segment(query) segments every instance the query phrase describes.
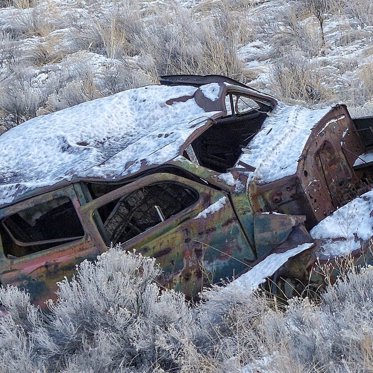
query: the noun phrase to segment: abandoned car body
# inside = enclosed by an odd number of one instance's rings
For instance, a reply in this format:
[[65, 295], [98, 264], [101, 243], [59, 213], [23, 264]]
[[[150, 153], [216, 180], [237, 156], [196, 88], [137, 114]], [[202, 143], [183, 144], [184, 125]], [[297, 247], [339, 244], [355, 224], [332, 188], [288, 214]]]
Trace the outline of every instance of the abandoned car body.
[[[345, 106], [337, 106], [329, 110], [312, 110], [296, 106], [291, 107], [278, 103], [275, 99], [228, 78], [217, 76], [170, 76], [163, 79], [161, 84], [127, 91], [28, 121], [0, 136], [0, 283], [21, 286], [29, 291], [35, 303], [42, 305], [45, 299], [53, 296], [57, 281], [73, 274], [76, 264], [85, 259], [93, 260], [111, 245], [122, 243], [124, 248], [155, 257], [163, 269], [161, 284], [183, 291], [189, 297], [193, 297], [206, 285], [241, 274], [272, 253], [286, 251], [314, 241], [307, 231], [339, 207], [366, 190], [367, 168], [354, 169], [353, 164], [366, 149]], [[279, 273], [287, 277], [306, 281], [319, 245], [309, 247], [295, 257]]]

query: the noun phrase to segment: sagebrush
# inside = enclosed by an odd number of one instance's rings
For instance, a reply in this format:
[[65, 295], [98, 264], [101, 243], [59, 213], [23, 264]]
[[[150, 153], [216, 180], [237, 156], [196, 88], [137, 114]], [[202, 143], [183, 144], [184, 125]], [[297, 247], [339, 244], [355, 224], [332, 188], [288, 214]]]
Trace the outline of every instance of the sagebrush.
[[147, 371], [170, 372], [276, 372], [369, 372], [373, 367], [373, 327], [371, 322], [373, 295], [373, 272], [371, 268], [346, 273], [334, 286], [330, 286], [317, 304], [308, 299], [294, 299], [285, 309], [264, 293], [242, 294], [229, 294], [218, 287], [203, 291], [202, 298], [206, 300], [192, 308], [182, 294], [167, 290], [160, 291], [156, 281], [160, 271], [154, 260], [122, 251], [120, 247], [115, 247], [99, 257], [95, 263], [85, 261], [81, 264], [75, 277], [60, 283], [56, 301], [49, 303], [49, 312], [42, 312], [30, 303], [29, 296], [16, 288], [10, 287], [0, 289], [1, 312], [0, 323], [0, 368], [2, 372], [143, 372]]

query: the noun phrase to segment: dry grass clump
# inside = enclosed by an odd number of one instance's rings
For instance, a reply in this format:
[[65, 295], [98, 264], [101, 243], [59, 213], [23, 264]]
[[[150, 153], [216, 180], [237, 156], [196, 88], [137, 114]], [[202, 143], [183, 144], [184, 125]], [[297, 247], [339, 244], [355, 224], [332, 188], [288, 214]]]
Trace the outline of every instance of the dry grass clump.
[[19, 56], [19, 48], [16, 43], [14, 39], [13, 35], [7, 32], [3, 31], [4, 32], [0, 32], [0, 68], [4, 69], [8, 68], [16, 63], [16, 60]]
[[23, 9], [27, 9], [33, 7], [36, 1], [34, 0], [7, 0], [6, 3], [9, 4], [5, 6], [13, 6], [16, 8]]
[[265, 13], [256, 20], [255, 30], [258, 38], [265, 41], [273, 47], [273, 58], [277, 58], [279, 55], [282, 56], [284, 48], [292, 52], [300, 52], [306, 57], [315, 57], [322, 54], [325, 46], [324, 23], [324, 18], [320, 16], [321, 21], [316, 17], [312, 11], [312, 7], [310, 8], [306, 6], [307, 2], [299, 1], [291, 2], [278, 8], [275, 13], [271, 12]]
[[364, 101], [368, 101], [372, 99], [373, 99], [373, 78], [372, 80], [373, 74], [373, 63], [369, 63], [367, 64], [363, 64], [358, 71], [358, 76], [361, 83], [364, 97]]
[[[222, 74], [241, 80], [255, 80], [254, 86], [276, 94], [285, 101], [296, 101], [308, 104], [331, 103], [336, 96], [349, 104], [360, 105], [371, 97], [368, 68], [357, 57], [349, 56], [349, 50], [372, 37], [373, 6], [369, 0], [358, 0], [353, 2], [345, 0], [294, 0], [285, 2], [254, 0], [216, 1], [206, 0], [191, 2], [186, 6], [182, 2], [166, 3], [143, 1], [134, 3], [128, 0], [56, 2], [49, 0], [10, 0], [0, 3], [1, 7], [9, 6], [12, 20], [1, 26], [4, 41], [0, 50], [0, 67], [7, 83], [12, 82], [11, 74], [14, 69], [19, 71], [31, 65], [35, 75], [41, 70], [56, 71], [62, 66], [71, 72], [71, 76], [63, 73], [55, 89], [33, 86], [32, 90], [40, 88], [40, 109], [28, 111], [39, 113], [66, 107], [68, 104], [106, 95], [149, 82], [156, 82], [160, 74]], [[84, 85], [74, 70], [75, 64], [67, 65], [68, 58], [79, 52], [88, 52], [106, 58], [109, 68], [96, 70], [95, 64], [91, 63], [91, 76]], [[263, 51], [254, 51], [253, 56], [245, 55], [246, 62], [262, 61], [259, 69], [253, 65], [246, 69], [236, 51], [249, 43], [263, 45]], [[335, 48], [345, 48], [344, 60], [350, 59], [357, 66], [346, 74], [340, 66], [343, 61], [335, 56]], [[10, 123], [9, 109], [4, 106], [0, 122]], [[18, 115], [17, 124], [30, 115]], [[59, 94], [62, 98], [60, 105], [55, 99]], [[349, 82], [355, 77], [359, 77], [359, 82]], [[0, 90], [6, 83], [0, 80]], [[325, 57], [330, 68], [325, 68]], [[85, 59], [81, 64], [90, 64]]]
[[[195, 18], [192, 11], [175, 4], [165, 14], [160, 7], [155, 7], [150, 15], [128, 1], [118, 2], [112, 8], [96, 2], [83, 5], [92, 12], [90, 24], [49, 1], [36, 3], [30, 11], [20, 13], [12, 26], [13, 38], [18, 46], [21, 38], [29, 38], [23, 45], [23, 58], [18, 60], [5, 52], [3, 58], [15, 63], [19, 77], [26, 65], [32, 65], [35, 69], [35, 76], [39, 73], [36, 69], [47, 71], [59, 71], [57, 63], [67, 67], [70, 75], [62, 72], [55, 88], [35, 83], [32, 88], [27, 88], [28, 75], [24, 76], [25, 83], [15, 83], [14, 94], [6, 93], [6, 98], [0, 99], [0, 109], [3, 113], [1, 121], [9, 123], [13, 120], [16, 125], [38, 113], [44, 113], [60, 109], [122, 90], [157, 81], [159, 75], [183, 73], [202, 74], [223, 74], [238, 78], [242, 77], [242, 65], [236, 54], [237, 45], [246, 35], [242, 18], [232, 16], [233, 5], [223, 4], [215, 9], [213, 16], [199, 23]], [[81, 50], [107, 58], [106, 68], [99, 67], [85, 59], [79, 63], [69, 56], [78, 55]], [[22, 97], [18, 84], [23, 84], [23, 89], [30, 89], [29, 101], [21, 111], [15, 101]], [[10, 75], [4, 82], [0, 82], [0, 88], [17, 81], [16, 76]], [[9, 41], [8, 52], [14, 52]], [[40, 106], [35, 110], [35, 103]]]
[[61, 8], [55, 3], [49, 0], [47, 1], [34, 4], [29, 11], [20, 12], [15, 16], [14, 23], [18, 29], [22, 30], [24, 37], [31, 37], [35, 36], [40, 37], [46, 37], [56, 29], [62, 29], [68, 26], [68, 23], [73, 21], [61, 13]]
[[354, 1], [344, 0], [295, 0], [294, 2], [299, 4], [302, 9], [311, 13], [319, 20], [321, 29], [325, 21], [329, 14], [335, 14], [339, 15], [344, 14], [350, 17], [362, 27], [371, 26], [373, 21], [372, 17], [373, 15], [373, 3], [369, 0], [358, 0]]
[[8, 78], [2, 81], [0, 87], [0, 109], [3, 114], [4, 122], [16, 123], [16, 125], [21, 123], [36, 116], [36, 113], [39, 107], [42, 106], [46, 98], [45, 94], [37, 87], [33, 83], [33, 76], [29, 69], [16, 67]]
[[73, 72], [68, 70], [63, 74], [57, 71], [55, 78], [47, 84], [55, 88], [52, 92], [48, 90], [44, 105], [37, 110], [38, 115], [45, 114], [64, 109], [94, 99], [107, 96], [128, 89], [143, 86], [153, 82], [151, 76], [138, 69], [123, 62], [110, 61], [94, 69], [90, 66], [89, 61], [81, 60], [79, 63], [79, 56], [74, 64], [72, 61], [66, 63], [68, 65], [73, 63]]
[[[188, 371], [204, 369], [205, 360], [213, 369], [207, 371], [223, 372], [228, 371], [258, 372], [262, 373], [303, 372], [370, 372], [373, 368], [373, 327], [371, 323], [373, 272], [371, 268], [358, 273], [353, 271], [346, 274], [333, 286], [329, 286], [318, 304], [307, 299], [292, 299], [284, 310], [269, 300], [257, 295], [234, 300], [221, 300], [220, 305], [228, 302], [230, 307], [224, 307], [225, 311], [223, 317], [210, 319], [212, 323], [205, 324], [205, 329], [210, 335], [210, 345], [202, 348], [202, 359], [193, 359], [194, 365]], [[214, 311], [208, 312], [209, 316], [219, 314], [219, 304], [212, 302]], [[192, 360], [186, 355], [186, 364]], [[196, 352], [191, 351], [192, 358]], [[209, 307], [208, 301], [204, 307]]]
[[368, 62], [355, 67], [354, 73], [356, 74], [356, 79], [349, 81], [345, 91], [342, 97], [345, 101], [349, 101], [351, 104], [351, 108], [355, 115], [360, 116], [356, 113], [362, 113], [361, 116], [365, 116], [372, 115], [371, 105], [373, 98], [373, 85], [372, 80], [373, 68], [373, 64]]
[[102, 96], [95, 80], [93, 73], [88, 70], [79, 73], [78, 78], [68, 82], [62, 87], [59, 89], [58, 93], [50, 96], [47, 103], [48, 111], [55, 111], [80, 104], [81, 103], [102, 97]]
[[127, 1], [117, 6], [109, 13], [99, 14], [93, 18], [91, 25], [87, 27], [77, 27], [77, 33], [73, 36], [77, 44], [81, 49], [85, 49], [93, 51], [112, 59], [122, 59], [126, 56], [133, 56], [139, 54], [141, 49], [141, 37], [144, 25], [140, 17], [140, 11], [136, 5], [132, 5]]
[[373, 3], [369, 0], [359, 0], [353, 1], [343, 0], [343, 7], [346, 13], [351, 15], [358, 23], [362, 27], [373, 26]]
[[288, 101], [302, 101], [311, 104], [319, 103], [331, 98], [331, 92], [322, 84], [323, 78], [318, 69], [316, 64], [310, 62], [303, 57], [298, 55], [290, 54], [275, 62], [272, 69], [272, 86], [279, 98]]
[[[361, 6], [365, 9], [368, 19], [373, 20], [373, 3], [363, 0], [356, 2], [350, 2], [346, 0], [296, 0], [287, 2], [273, 2], [274, 7], [267, 7], [265, 11], [258, 12], [259, 16], [250, 18], [254, 22], [257, 38], [272, 50], [267, 55], [266, 65], [272, 65], [271, 78], [265, 89], [269, 92], [277, 92], [282, 100], [291, 102], [295, 100], [309, 104], [314, 104], [318, 102], [323, 104], [341, 101], [354, 106], [362, 105], [370, 97], [359, 92], [357, 86], [361, 67], [368, 62], [367, 56], [360, 55], [360, 51], [367, 50], [372, 36], [372, 31], [368, 20], [363, 20], [356, 10]], [[354, 69], [345, 74], [345, 68], [349, 65], [355, 65]], [[294, 67], [294, 77], [290, 72]], [[311, 88], [311, 98], [307, 92]], [[295, 54], [297, 61], [293, 61]], [[304, 72], [310, 70], [308, 74]]]
[[235, 77], [240, 77], [242, 66], [235, 52], [236, 47], [234, 41], [224, 37], [226, 34], [226, 22], [222, 19], [218, 18], [198, 23], [189, 10], [178, 7], [171, 8], [166, 16], [164, 13], [156, 14], [152, 24], [149, 25], [143, 41], [145, 47], [144, 50], [148, 52], [153, 59], [156, 70], [159, 75], [168, 74], [187, 73], [196, 74], [223, 74]]

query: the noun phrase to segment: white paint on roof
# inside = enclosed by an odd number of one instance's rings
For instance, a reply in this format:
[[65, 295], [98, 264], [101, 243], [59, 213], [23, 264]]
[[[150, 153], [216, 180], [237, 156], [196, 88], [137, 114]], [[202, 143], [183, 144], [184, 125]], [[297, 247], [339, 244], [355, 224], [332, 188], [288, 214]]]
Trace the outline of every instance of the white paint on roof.
[[330, 257], [347, 255], [356, 250], [360, 249], [363, 241], [367, 241], [373, 237], [373, 190], [357, 198], [340, 208], [331, 215], [327, 217], [311, 230], [311, 234], [314, 239], [321, 239], [322, 243], [321, 248], [319, 253], [320, 257]]
[[[198, 88], [187, 86], [172, 87], [155, 85], [121, 92], [112, 96], [88, 102], [48, 115], [35, 118], [0, 135], [0, 205], [12, 202], [17, 196], [41, 186], [53, 185], [59, 181], [80, 177], [109, 177], [113, 179], [132, 174], [139, 170], [141, 166], [162, 164], [178, 155], [181, 145], [196, 129], [206, 124], [206, 120], [217, 112], [206, 113], [195, 101], [193, 96]], [[183, 102], [171, 101], [182, 96], [190, 97]], [[210, 92], [208, 84], [206, 90]]]
[[330, 109], [312, 110], [304, 107], [296, 106], [286, 106], [282, 104], [275, 109], [265, 121], [262, 128], [244, 150], [244, 154], [240, 157], [240, 160], [256, 168], [251, 176], [256, 178], [259, 183], [268, 183], [281, 178], [295, 174], [297, 169], [299, 159], [313, 128]]

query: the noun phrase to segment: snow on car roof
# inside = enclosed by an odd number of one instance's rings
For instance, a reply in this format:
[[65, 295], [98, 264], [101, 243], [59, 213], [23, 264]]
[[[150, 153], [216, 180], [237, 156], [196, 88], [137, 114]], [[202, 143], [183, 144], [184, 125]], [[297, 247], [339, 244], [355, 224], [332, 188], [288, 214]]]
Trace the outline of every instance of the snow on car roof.
[[60, 182], [84, 178], [94, 178], [117, 179], [134, 174], [145, 168], [165, 163], [178, 155], [183, 144], [191, 134], [208, 123], [208, 119], [221, 115], [223, 109], [218, 98], [222, 91], [218, 83], [212, 83], [200, 88], [189, 86], [169, 86], [153, 85], [121, 92], [111, 96], [83, 103], [79, 105], [47, 115], [34, 118], [0, 135], [0, 206], [8, 204], [41, 187], [51, 186]]

